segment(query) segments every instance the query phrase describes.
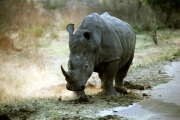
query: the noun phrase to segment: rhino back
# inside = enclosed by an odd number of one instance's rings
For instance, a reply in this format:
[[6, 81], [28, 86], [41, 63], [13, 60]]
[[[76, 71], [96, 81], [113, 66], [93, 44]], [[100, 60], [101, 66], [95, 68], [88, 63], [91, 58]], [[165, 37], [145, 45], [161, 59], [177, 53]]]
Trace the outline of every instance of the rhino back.
[[127, 23], [119, 19], [112, 16], [107, 13], [100, 15], [96, 13], [93, 13], [85, 18], [79, 28], [80, 29], [85, 29], [92, 30], [97, 29], [100, 31], [101, 37], [101, 43], [99, 47], [99, 55], [102, 62], [107, 62], [119, 59], [121, 60], [121, 64], [125, 64], [133, 53], [134, 53], [135, 46], [135, 42], [136, 40], [135, 35], [130, 25]]

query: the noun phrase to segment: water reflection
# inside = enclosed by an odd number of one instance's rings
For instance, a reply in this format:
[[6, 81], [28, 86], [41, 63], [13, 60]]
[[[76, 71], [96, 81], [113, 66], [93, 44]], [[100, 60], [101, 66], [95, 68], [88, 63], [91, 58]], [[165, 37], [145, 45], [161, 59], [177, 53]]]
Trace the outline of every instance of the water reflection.
[[138, 103], [134, 103], [134, 104], [127, 107], [118, 107], [103, 111], [102, 111], [98, 114], [99, 116], [112, 115], [118, 115], [118, 116], [136, 120], [152, 120], [156, 119], [167, 120], [179, 120], [180, 116], [180, 88], [179, 90], [180, 82], [180, 62], [173, 62], [169, 65], [167, 65], [164, 67], [167, 73], [171, 78], [172, 80], [168, 83], [159, 85], [155, 87], [151, 90], [147, 91], [146, 92], [151, 95], [151, 97]]

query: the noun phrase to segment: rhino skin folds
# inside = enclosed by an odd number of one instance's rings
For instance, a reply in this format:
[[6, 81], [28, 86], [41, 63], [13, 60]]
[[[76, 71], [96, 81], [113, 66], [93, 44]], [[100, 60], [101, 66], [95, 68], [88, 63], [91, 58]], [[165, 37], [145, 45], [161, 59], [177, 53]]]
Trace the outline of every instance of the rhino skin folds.
[[80, 92], [82, 96], [85, 96], [84, 90], [87, 81], [93, 72], [97, 72], [101, 80], [101, 86], [105, 95], [116, 95], [117, 93], [113, 86], [114, 79], [115, 81], [115, 87], [123, 87], [123, 80], [126, 75], [134, 56], [135, 45], [136, 41], [136, 37], [134, 32], [129, 24], [117, 18], [112, 16], [106, 12], [101, 15], [97, 14], [98, 13], [93, 13], [87, 16], [82, 22], [78, 29], [74, 33], [74, 24], [67, 25], [67, 30], [69, 34], [69, 47], [70, 53], [68, 63], [68, 71], [66, 71], [61, 67], [62, 72], [67, 82], [67, 89], [72, 91], [76, 91], [79, 95]]

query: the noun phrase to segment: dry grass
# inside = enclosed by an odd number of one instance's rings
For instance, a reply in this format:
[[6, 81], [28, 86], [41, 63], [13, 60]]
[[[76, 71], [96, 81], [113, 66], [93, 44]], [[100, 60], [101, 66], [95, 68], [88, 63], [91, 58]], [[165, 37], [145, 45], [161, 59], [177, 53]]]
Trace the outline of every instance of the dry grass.
[[[61, 98], [61, 100], [71, 100], [77, 98], [76, 93], [66, 90], [65, 85], [66, 83], [63, 76], [61, 75], [60, 68], [60, 64], [66, 65], [68, 57], [68, 45], [67, 47], [68, 40], [66, 40], [68, 34], [63, 31], [59, 31], [61, 32], [60, 37], [61, 41], [50, 41], [51, 43], [46, 47], [39, 47], [35, 37], [31, 37], [23, 42], [23, 47], [22, 52], [17, 53], [13, 51], [0, 51], [0, 66], [1, 64], [0, 73], [0, 94], [1, 92], [0, 100], [0, 104], [6, 104], [24, 99], [35, 98], [54, 97]], [[95, 88], [90, 87], [87, 91], [86, 89], [87, 94], [93, 94], [100, 89], [95, 90]], [[89, 90], [94, 92], [88, 92]], [[43, 39], [48, 39], [47, 37]]]
[[[24, 44], [24, 48], [22, 52], [6, 52], [0, 51], [0, 66], [1, 64], [0, 73], [0, 103], [11, 103], [11, 102], [23, 99], [36, 98], [52, 97], [61, 98], [62, 100], [66, 100], [75, 99], [77, 96], [72, 92], [66, 90], [65, 85], [66, 83], [63, 76], [60, 71], [60, 66], [61, 64], [65, 66], [67, 65], [68, 55], [68, 45], [67, 47], [68, 39], [68, 35], [65, 31], [60, 31], [59, 37], [59, 41], [50, 41], [50, 44], [48, 46], [39, 48], [38, 43], [33, 37], [29, 37], [29, 39]], [[152, 40], [146, 34], [137, 36], [137, 42], [134, 63], [130, 70], [135, 70], [139, 68], [139, 67], [143, 67], [154, 63], [154, 62], [166, 60], [170, 59], [178, 51], [180, 42], [179, 37], [179, 31], [175, 31], [170, 38], [166, 39], [160, 39], [163, 33], [164, 32], [160, 33], [159, 37], [159, 45], [155, 46]], [[100, 91], [99, 86], [99, 79], [96, 74], [93, 74], [86, 90], [86, 93], [91, 95], [96, 94]], [[43, 38], [46, 39], [52, 39], [50, 38]]]
[[16, 57], [18, 56], [11, 56], [11, 58], [8, 58], [10, 57], [4, 55], [3, 59], [1, 62], [1, 67], [0, 80], [1, 90], [0, 92], [2, 93], [0, 99], [1, 103], [15, 101], [13, 100], [18, 100], [23, 98], [36, 97], [37, 97], [37, 95], [36, 91], [37, 91], [43, 87], [50, 86], [48, 85], [53, 85], [58, 83], [57, 76], [55, 76], [52, 70], [47, 69], [43, 69], [43, 70], [35, 64], [31, 63], [27, 63], [27, 62], [25, 59], [21, 58], [17, 59]]
[[137, 36], [137, 41], [136, 46], [135, 57], [133, 61], [133, 64], [132, 69], [136, 69], [140, 67], [144, 67], [148, 65], [153, 64], [153, 63], [162, 61], [166, 60], [170, 60], [174, 58], [174, 54], [178, 51], [180, 50], [179, 48], [180, 42], [177, 41], [180, 41], [179, 36], [180, 31], [179, 30], [175, 31], [169, 31], [167, 35], [167, 31], [166, 30], [164, 31], [159, 31], [158, 34], [158, 46], [156, 45], [154, 45], [153, 41], [148, 34], [138, 35]]
[[[63, 80], [63, 76], [58, 76], [56, 72], [50, 69], [41, 70], [38, 66], [34, 65], [31, 62], [31, 65], [27, 65], [26, 63], [20, 63], [19, 65], [19, 62], [15, 63], [15, 61], [8, 61], [8, 63], [5, 63], [2, 67], [0, 75], [0, 83], [1, 87], [0, 92], [1, 93], [0, 100], [0, 104], [5, 103], [10, 103], [14, 101], [18, 101], [23, 99], [36, 98], [41, 98], [54, 97], [61, 98], [61, 100], [70, 100], [75, 99], [78, 97], [74, 92], [68, 91], [65, 87], [66, 82]], [[96, 94], [101, 90], [93, 85], [89, 85], [86, 90], [86, 93], [90, 95]]]
[[69, 15], [63, 15], [63, 17], [60, 21], [60, 28], [63, 30], [65, 30], [68, 24], [71, 23], [75, 24], [75, 29], [77, 29], [77, 28], [80, 24], [80, 22], [84, 19], [82, 18], [84, 17], [80, 16], [76, 18], [77, 17], [73, 18], [75, 17], [70, 17], [73, 15], [67, 16]]

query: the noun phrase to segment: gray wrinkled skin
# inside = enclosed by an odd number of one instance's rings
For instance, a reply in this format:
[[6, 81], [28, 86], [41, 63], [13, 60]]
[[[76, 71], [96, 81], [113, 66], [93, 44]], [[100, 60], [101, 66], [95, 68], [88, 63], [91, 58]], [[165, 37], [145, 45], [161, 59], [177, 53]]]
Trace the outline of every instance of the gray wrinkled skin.
[[84, 89], [87, 81], [93, 72], [97, 72], [101, 80], [101, 86], [105, 95], [116, 95], [117, 93], [113, 86], [113, 82], [115, 79], [115, 87], [123, 87], [123, 80], [126, 75], [134, 56], [134, 52], [136, 40], [135, 34], [129, 24], [115, 17], [111, 16], [107, 13], [100, 15], [96, 13], [92, 13], [85, 18], [75, 33], [74, 32], [74, 25], [70, 24], [66, 27], [69, 34], [69, 46], [70, 52], [68, 64], [68, 71], [66, 71], [61, 67], [63, 73], [65, 77], [67, 82], [67, 86], [66, 86], [68, 90], [75, 91], [85, 97]]

